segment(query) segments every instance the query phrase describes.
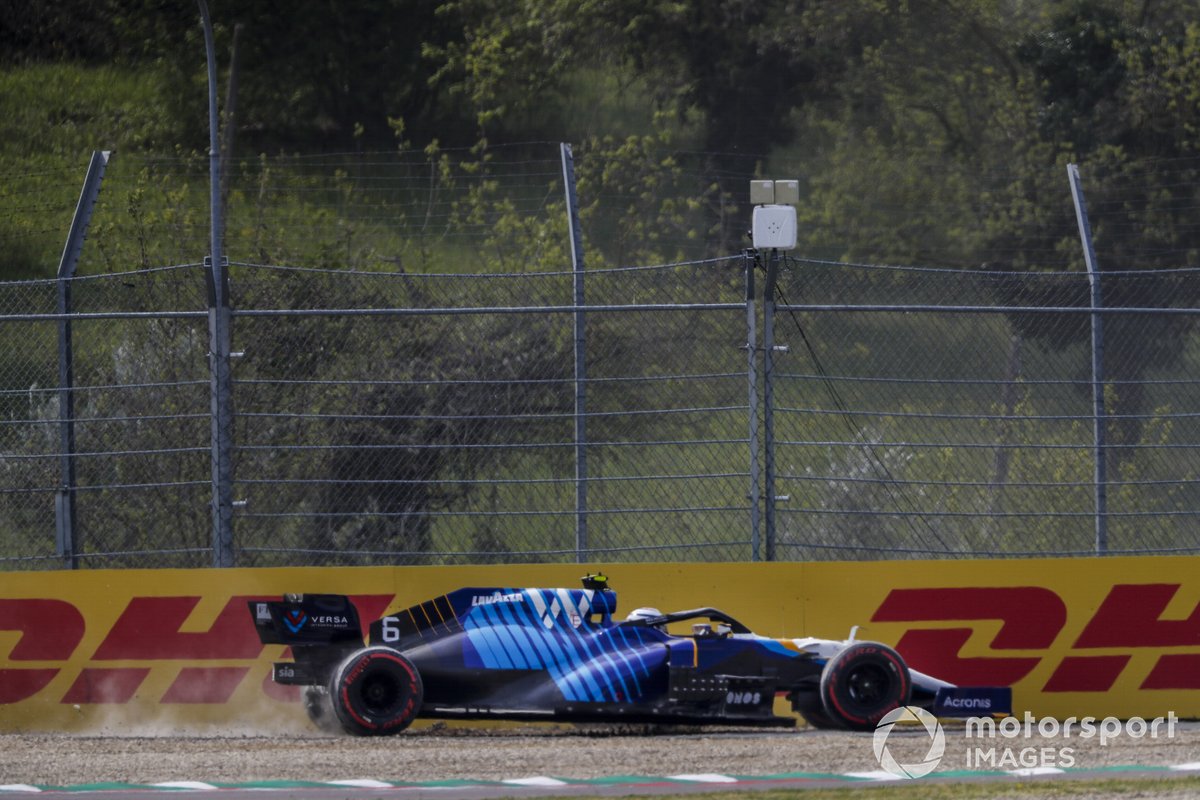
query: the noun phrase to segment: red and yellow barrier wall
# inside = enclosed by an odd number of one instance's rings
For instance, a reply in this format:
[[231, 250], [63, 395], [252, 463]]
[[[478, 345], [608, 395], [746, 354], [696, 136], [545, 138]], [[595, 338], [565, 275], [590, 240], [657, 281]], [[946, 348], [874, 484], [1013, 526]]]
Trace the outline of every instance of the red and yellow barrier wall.
[[1200, 716], [1200, 559], [1189, 557], [838, 563], [539, 565], [478, 567], [317, 568], [0, 573], [0, 731], [77, 729], [163, 721], [200, 726], [305, 725], [296, 690], [270, 682], [270, 662], [282, 658], [283, 647], [259, 644], [245, 602], [252, 598], [275, 598], [285, 592], [352, 594], [366, 620], [463, 586], [576, 586], [584, 571], [605, 571], [619, 597], [618, 615], [640, 605], [672, 610], [710, 605], [720, 607], [767, 636], [845, 638], [856, 624], [859, 637], [895, 645], [912, 667], [960, 684], [1013, 685], [1015, 710], [1041, 716]]

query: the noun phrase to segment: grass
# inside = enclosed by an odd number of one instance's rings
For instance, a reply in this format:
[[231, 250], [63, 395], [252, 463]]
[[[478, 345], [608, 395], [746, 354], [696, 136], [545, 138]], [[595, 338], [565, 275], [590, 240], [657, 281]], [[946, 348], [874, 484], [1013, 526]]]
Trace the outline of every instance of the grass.
[[0, 280], [53, 277], [92, 151], [143, 152], [151, 148], [165, 148], [176, 137], [168, 121], [159, 115], [161, 88], [152, 74], [109, 67], [85, 67], [69, 64], [34, 64], [0, 69], [0, 142], [0, 155], [4, 162], [0, 177]]

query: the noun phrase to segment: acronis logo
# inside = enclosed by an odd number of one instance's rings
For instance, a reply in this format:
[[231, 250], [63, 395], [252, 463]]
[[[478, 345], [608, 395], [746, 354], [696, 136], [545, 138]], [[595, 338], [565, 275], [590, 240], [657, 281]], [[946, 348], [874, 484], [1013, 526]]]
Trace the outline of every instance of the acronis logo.
[[975, 709], [990, 710], [992, 706], [991, 698], [981, 697], [951, 697], [945, 698], [944, 703], [946, 707], [958, 709]]

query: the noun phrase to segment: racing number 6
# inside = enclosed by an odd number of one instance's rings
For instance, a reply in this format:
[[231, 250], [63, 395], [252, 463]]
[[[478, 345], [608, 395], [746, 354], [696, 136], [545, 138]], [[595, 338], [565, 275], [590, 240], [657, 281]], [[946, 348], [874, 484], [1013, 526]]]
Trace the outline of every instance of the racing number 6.
[[398, 624], [398, 619], [392, 615], [381, 619], [382, 629], [381, 627], [382, 639], [385, 643], [389, 643], [399, 641], [401, 637], [401, 633]]

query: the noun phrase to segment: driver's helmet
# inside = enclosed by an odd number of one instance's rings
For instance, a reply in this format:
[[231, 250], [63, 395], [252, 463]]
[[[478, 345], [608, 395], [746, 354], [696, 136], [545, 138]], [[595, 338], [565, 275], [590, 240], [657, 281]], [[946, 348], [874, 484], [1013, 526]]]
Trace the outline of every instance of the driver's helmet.
[[626, 618], [627, 621], [639, 621], [652, 619], [663, 616], [659, 609], [651, 607], [640, 607], [631, 611]]

